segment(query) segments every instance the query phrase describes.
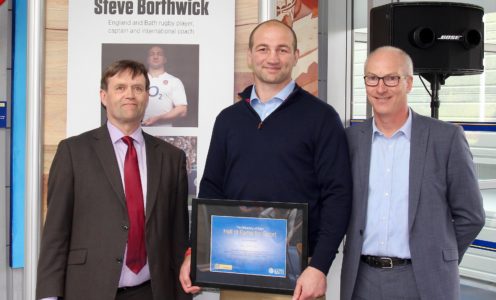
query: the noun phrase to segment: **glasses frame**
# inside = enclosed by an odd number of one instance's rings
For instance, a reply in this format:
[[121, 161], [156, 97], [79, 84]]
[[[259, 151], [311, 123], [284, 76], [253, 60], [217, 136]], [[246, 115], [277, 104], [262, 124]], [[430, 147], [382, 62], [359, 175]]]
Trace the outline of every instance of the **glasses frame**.
[[[363, 77], [365, 85], [370, 87], [374, 87], [378, 86], [380, 81], [382, 80], [385, 86], [390, 87], [395, 87], [399, 85], [400, 80], [408, 77], [409, 76], [392, 75], [388, 75], [380, 77], [380, 76], [373, 75], [373, 76], [378, 78], [377, 82], [375, 85], [367, 83], [367, 78], [370, 77], [371, 77], [371, 75], [370, 75], [363, 76]], [[387, 82], [383, 79], [387, 77], [393, 77], [397, 78], [396, 84], [390, 85], [392, 84], [385, 83]]]

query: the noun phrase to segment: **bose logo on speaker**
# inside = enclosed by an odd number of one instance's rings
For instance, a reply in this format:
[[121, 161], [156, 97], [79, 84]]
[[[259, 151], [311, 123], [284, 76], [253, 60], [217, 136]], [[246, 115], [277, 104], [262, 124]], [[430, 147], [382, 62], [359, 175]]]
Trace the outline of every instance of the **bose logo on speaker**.
[[450, 40], [459, 41], [464, 37], [461, 35], [441, 35], [441, 36], [436, 39], [439, 40]]

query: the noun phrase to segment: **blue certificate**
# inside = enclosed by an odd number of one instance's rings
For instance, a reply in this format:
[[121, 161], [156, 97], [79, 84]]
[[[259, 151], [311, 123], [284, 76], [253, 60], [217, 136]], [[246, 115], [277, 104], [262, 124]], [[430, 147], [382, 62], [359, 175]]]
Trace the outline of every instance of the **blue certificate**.
[[251, 275], [278, 277], [286, 277], [286, 257], [287, 219], [275, 219], [248, 217], [239, 217], [211, 215], [211, 245], [210, 272], [233, 273]]

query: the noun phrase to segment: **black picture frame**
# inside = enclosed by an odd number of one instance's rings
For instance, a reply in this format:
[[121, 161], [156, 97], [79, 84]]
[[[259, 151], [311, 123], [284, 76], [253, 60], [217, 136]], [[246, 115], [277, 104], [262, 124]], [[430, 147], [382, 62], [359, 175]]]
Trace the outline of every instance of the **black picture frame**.
[[[194, 198], [192, 202], [191, 229], [192, 254], [191, 259], [191, 278], [194, 285], [205, 287], [238, 290], [265, 292], [291, 295], [296, 285], [296, 281], [308, 264], [308, 205], [304, 203], [272, 202], [237, 200], [204, 199]], [[235, 222], [238, 218], [259, 219], [264, 222], [268, 222], [264, 219], [286, 220], [285, 224], [287, 227], [285, 241], [285, 267], [283, 276], [239, 273], [226, 273], [212, 270], [211, 257], [212, 251], [223, 251], [212, 248], [217, 246], [211, 244], [212, 234], [211, 224], [213, 219], [219, 217], [227, 217]]]

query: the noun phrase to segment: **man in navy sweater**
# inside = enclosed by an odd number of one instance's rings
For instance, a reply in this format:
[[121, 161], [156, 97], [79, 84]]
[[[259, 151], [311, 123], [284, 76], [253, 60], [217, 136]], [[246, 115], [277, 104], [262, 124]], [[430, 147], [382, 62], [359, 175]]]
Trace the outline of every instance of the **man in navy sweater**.
[[[351, 178], [347, 142], [339, 116], [332, 107], [299, 87], [291, 77], [291, 72], [299, 57], [296, 36], [291, 28], [276, 19], [259, 24], [252, 32], [249, 40], [248, 63], [253, 72], [255, 84], [245, 89], [240, 95], [241, 101], [223, 110], [216, 119], [204, 173], [200, 186], [199, 198], [300, 202], [309, 203], [309, 226], [308, 233], [310, 262], [297, 281], [293, 299], [314, 299], [326, 293], [326, 277], [348, 225], [351, 205]], [[190, 257], [186, 255], [181, 272], [180, 279], [186, 292], [197, 293], [200, 289], [192, 285], [189, 277]]]

